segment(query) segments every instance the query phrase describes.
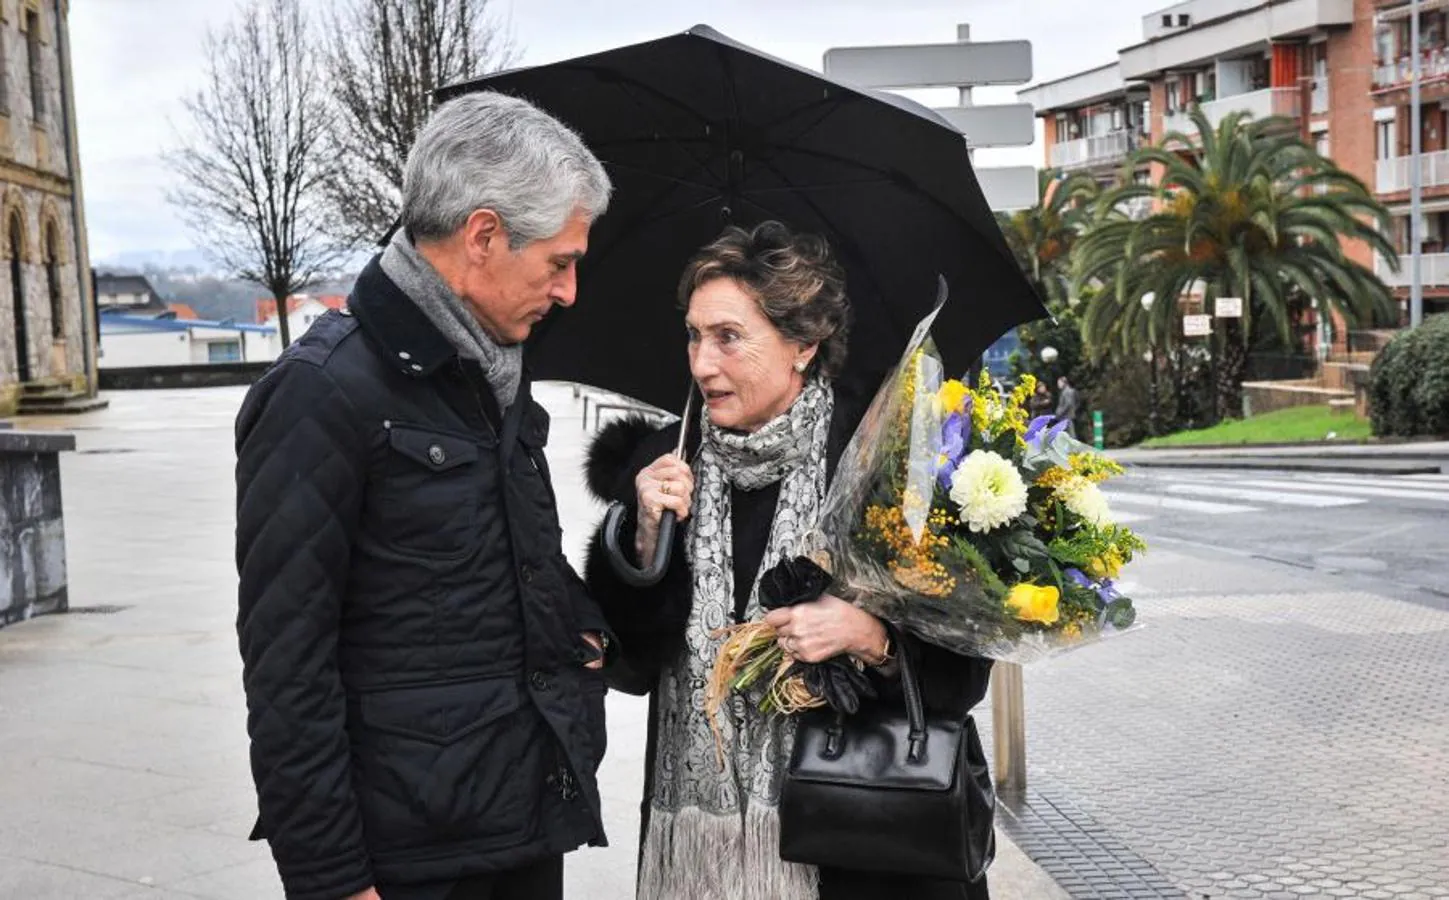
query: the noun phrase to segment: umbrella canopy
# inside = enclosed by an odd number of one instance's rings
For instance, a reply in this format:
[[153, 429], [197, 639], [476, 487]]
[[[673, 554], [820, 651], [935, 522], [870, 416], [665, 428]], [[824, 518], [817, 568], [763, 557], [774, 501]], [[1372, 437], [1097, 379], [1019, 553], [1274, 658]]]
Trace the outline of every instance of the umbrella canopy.
[[932, 330], [949, 371], [963, 373], [996, 338], [1017, 324], [1044, 316], [1046, 310], [1014, 260], [973, 173], [964, 137], [937, 114], [904, 98], [848, 86], [737, 43], [702, 25], [685, 33], [553, 64], [500, 73], [440, 90], [440, 101], [477, 89], [524, 97], [575, 129], [604, 164], [616, 186], [613, 202], [591, 231], [589, 252], [580, 265], [577, 305], [549, 316], [529, 341], [529, 369], [537, 379], [574, 381], [612, 390], [664, 409], [677, 409], [690, 379], [676, 285], [689, 258], [730, 223], [747, 227], [771, 218], [827, 238], [846, 270], [846, 286], [855, 314], [847, 368], [864, 379], [879, 377], [896, 362], [916, 324], [935, 305], [938, 274], [945, 277], [953, 296]]

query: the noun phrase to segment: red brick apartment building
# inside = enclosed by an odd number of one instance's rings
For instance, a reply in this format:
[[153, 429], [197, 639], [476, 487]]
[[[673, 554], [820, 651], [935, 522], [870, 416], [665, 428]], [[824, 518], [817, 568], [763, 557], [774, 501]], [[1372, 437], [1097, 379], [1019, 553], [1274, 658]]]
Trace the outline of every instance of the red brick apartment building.
[[[1409, 250], [1410, 44], [1410, 0], [1188, 0], [1142, 17], [1142, 42], [1120, 50], [1114, 63], [1022, 90], [1022, 99], [1033, 104], [1045, 127], [1045, 164], [1059, 169], [1088, 171], [1106, 183], [1116, 177], [1127, 154], [1144, 141], [1158, 141], [1171, 130], [1192, 132], [1185, 112], [1196, 101], [1215, 124], [1231, 111], [1248, 110], [1258, 117], [1278, 115], [1296, 119], [1305, 138], [1370, 187], [1394, 215], [1394, 240], [1402, 252]], [[1449, 310], [1449, 0], [1420, 0], [1424, 238], [1422, 271], [1426, 313]], [[1409, 280], [1407, 257], [1402, 271], [1394, 274], [1363, 245], [1348, 248], [1358, 261], [1374, 266], [1399, 295], [1405, 318]]]

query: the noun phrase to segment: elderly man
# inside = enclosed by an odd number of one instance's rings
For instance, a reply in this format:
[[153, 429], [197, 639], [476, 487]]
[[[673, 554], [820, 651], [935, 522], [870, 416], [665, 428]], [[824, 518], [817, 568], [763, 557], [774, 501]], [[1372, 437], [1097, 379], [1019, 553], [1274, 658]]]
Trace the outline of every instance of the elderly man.
[[571, 306], [591, 223], [607, 206], [612, 186], [600, 164], [570, 129], [522, 100], [477, 92], [442, 105], [423, 129], [406, 163], [401, 230], [359, 276], [345, 312], [321, 317], [248, 394], [237, 420], [239, 631], [259, 817], [253, 837], [268, 839], [288, 898], [296, 900], [454, 900], [562, 897], [562, 853], [604, 841], [595, 771], [605, 748], [601, 667], [608, 644], [602, 617], [561, 552], [560, 528], [546, 460], [547, 414], [530, 396], [520, 344], [553, 306]]

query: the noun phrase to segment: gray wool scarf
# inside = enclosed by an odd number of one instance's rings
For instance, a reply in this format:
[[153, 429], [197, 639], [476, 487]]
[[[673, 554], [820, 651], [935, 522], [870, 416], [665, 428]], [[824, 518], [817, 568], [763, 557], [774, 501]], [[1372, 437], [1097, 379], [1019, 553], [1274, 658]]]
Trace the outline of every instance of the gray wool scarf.
[[[813, 379], [788, 411], [749, 435], [715, 429], [702, 411], [703, 443], [695, 465], [697, 489], [687, 546], [693, 577], [692, 607], [681, 653], [663, 668], [658, 686], [657, 747], [648, 827], [643, 843], [638, 900], [816, 900], [816, 869], [780, 859], [778, 802], [795, 730], [793, 718], [761, 714], [752, 699], [734, 694], [721, 710], [726, 756], [721, 768], [703, 699], [720, 643], [715, 630], [730, 624], [734, 603], [734, 580], [731, 491], [754, 491], [779, 483], [780, 493], [760, 573], [797, 551], [802, 534], [814, 523], [827, 487], [827, 445], [834, 400], [830, 385]], [[747, 621], [761, 618], [757, 574], [746, 610]]]
[[381, 256], [380, 265], [385, 273], [419, 308], [429, 320], [453, 345], [461, 357], [479, 362], [501, 408], [505, 409], [514, 403], [522, 375], [522, 345], [500, 345], [483, 329], [466, 304], [443, 280], [436, 270], [418, 251], [404, 228], [398, 228]]

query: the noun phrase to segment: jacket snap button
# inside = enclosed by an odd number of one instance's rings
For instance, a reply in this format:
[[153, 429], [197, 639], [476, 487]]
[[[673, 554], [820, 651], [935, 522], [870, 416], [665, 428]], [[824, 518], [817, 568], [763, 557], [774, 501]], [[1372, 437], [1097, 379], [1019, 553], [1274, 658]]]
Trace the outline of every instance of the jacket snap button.
[[533, 688], [539, 691], [548, 691], [552, 686], [551, 681], [544, 672], [535, 670], [530, 677], [530, 682]]
[[435, 465], [442, 465], [446, 460], [446, 454], [440, 445], [435, 444], [429, 447], [428, 454], [429, 460]]

